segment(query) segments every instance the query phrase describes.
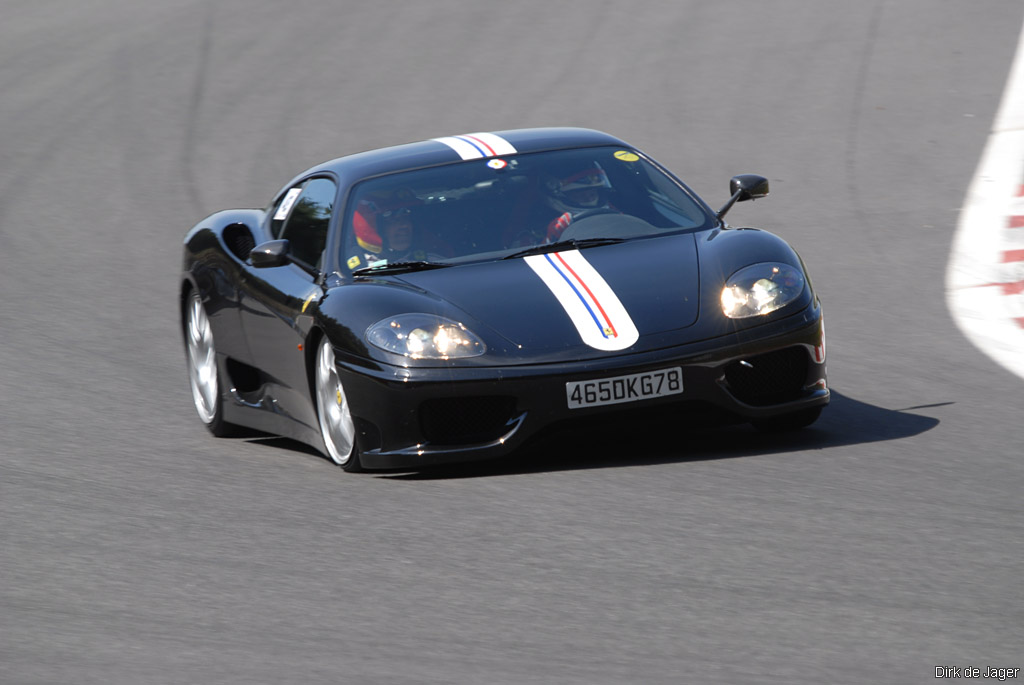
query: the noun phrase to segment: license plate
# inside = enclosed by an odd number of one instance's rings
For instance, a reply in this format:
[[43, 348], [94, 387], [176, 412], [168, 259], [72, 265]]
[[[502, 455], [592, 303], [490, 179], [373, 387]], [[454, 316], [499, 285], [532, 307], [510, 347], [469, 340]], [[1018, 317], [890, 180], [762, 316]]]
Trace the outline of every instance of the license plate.
[[680, 367], [608, 378], [565, 383], [569, 409], [632, 402], [657, 397], [668, 396], [683, 393], [682, 371]]

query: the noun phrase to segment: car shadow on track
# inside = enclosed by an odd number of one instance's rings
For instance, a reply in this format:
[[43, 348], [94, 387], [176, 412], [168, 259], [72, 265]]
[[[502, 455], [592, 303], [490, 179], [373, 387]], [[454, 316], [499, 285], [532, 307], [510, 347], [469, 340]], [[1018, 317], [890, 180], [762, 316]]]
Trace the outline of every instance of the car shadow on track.
[[938, 419], [912, 412], [952, 404], [945, 402], [892, 410], [859, 401], [833, 391], [830, 405], [815, 424], [799, 431], [775, 434], [758, 431], [745, 424], [711, 427], [687, 426], [682, 438], [678, 428], [660, 423], [640, 421], [607, 425], [584, 432], [559, 432], [540, 442], [529, 443], [507, 457], [498, 460], [439, 466], [410, 473], [379, 473], [377, 477], [407, 480], [421, 480], [489, 477], [568, 470], [606, 468], [700, 461], [814, 450], [907, 438], [932, 429], [939, 423]]

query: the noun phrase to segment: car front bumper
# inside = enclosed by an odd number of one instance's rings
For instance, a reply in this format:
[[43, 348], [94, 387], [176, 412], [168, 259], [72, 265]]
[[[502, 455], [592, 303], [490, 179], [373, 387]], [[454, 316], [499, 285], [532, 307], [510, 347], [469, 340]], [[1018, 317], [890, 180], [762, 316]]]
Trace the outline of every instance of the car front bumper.
[[[369, 469], [407, 468], [444, 463], [495, 458], [510, 452], [541, 431], [575, 419], [630, 420], [645, 409], [674, 412], [683, 420], [688, 414], [707, 411], [741, 420], [767, 420], [829, 403], [821, 306], [812, 306], [797, 314], [730, 335], [654, 351], [565, 363], [492, 367], [403, 367], [374, 364], [337, 354], [339, 370], [355, 420], [362, 464]], [[569, 408], [566, 383], [658, 371], [678, 367], [682, 368], [682, 393], [599, 406]]]

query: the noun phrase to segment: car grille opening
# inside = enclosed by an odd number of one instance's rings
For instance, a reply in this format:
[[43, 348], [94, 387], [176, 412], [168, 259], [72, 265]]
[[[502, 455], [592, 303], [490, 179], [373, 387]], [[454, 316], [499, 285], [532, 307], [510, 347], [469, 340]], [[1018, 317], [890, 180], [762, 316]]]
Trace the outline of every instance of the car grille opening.
[[515, 398], [503, 396], [476, 396], [478, 397], [438, 398], [425, 401], [420, 405], [419, 414], [421, 429], [425, 438], [434, 444], [453, 445], [491, 442], [509, 431], [508, 424], [513, 417], [515, 406]]
[[231, 383], [236, 390], [242, 393], [253, 392], [259, 389], [265, 382], [260, 372], [255, 368], [230, 357], [226, 359], [226, 369]]
[[725, 366], [725, 377], [730, 391], [740, 401], [753, 406], [764, 406], [792, 401], [801, 396], [808, 372], [808, 355], [804, 347], [794, 346], [732, 362]]

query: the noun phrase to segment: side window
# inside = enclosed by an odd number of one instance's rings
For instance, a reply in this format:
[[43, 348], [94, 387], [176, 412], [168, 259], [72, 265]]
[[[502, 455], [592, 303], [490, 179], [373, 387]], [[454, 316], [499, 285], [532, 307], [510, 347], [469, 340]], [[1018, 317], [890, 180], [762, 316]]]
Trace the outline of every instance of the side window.
[[[291, 257], [307, 265], [315, 267], [319, 265], [326, 243], [328, 226], [333, 210], [336, 194], [336, 187], [333, 181], [325, 178], [317, 178], [309, 181], [303, 186], [288, 215], [280, 237], [289, 240], [289, 250]], [[288, 202], [288, 196], [299, 189], [293, 188], [285, 197], [275, 215], [275, 219]]]

